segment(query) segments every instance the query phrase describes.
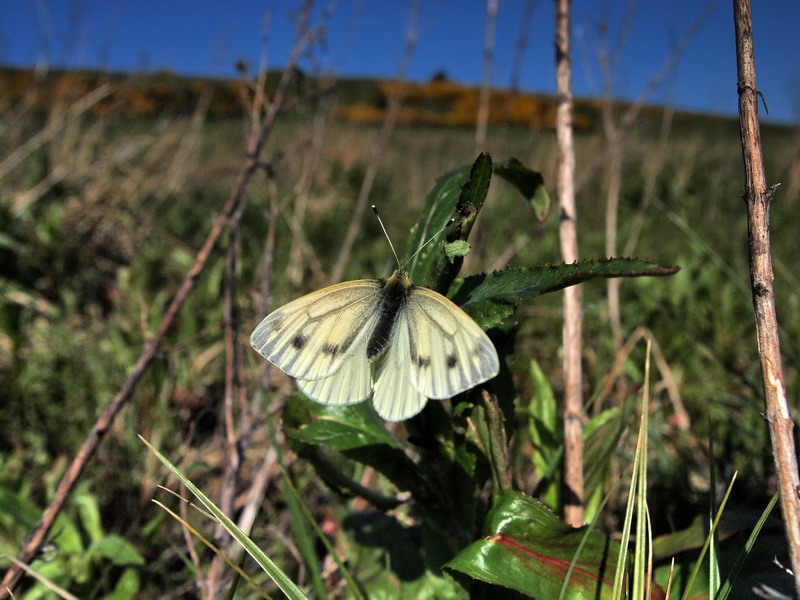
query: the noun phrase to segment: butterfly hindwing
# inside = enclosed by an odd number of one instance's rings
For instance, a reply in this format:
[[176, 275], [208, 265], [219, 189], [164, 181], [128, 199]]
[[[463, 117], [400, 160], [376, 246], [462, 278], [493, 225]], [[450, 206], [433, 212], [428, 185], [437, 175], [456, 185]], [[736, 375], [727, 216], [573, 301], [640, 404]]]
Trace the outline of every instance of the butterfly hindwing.
[[415, 415], [422, 410], [427, 401], [427, 397], [412, 385], [412, 367], [409, 359], [410, 351], [408, 311], [403, 306], [396, 316], [391, 342], [384, 353], [378, 360], [375, 367], [376, 377], [373, 394], [373, 404], [377, 414], [388, 421], [401, 421]]
[[[380, 298], [381, 281], [372, 279], [363, 279], [330, 286], [297, 299], [272, 312], [256, 327], [251, 336], [251, 345], [263, 356], [289, 375], [300, 380], [313, 381], [329, 377], [338, 371], [346, 361], [352, 361], [355, 354], [366, 354], [366, 343], [379, 315], [377, 308]], [[342, 394], [336, 386], [310, 386], [320, 394], [326, 389], [325, 397], [336, 403], [335, 397]], [[369, 370], [350, 364], [350, 371], [358, 371], [363, 383], [363, 370], [369, 377]]]
[[414, 387], [427, 398], [438, 399], [449, 398], [497, 375], [499, 368], [499, 360], [493, 344], [486, 334], [462, 309], [440, 294], [424, 287], [414, 287], [407, 304], [407, 315], [411, 381]]
[[367, 358], [366, 344], [362, 343], [342, 364], [332, 375], [314, 380], [297, 379], [298, 386], [305, 395], [321, 403], [331, 405], [344, 405], [357, 403], [366, 399], [372, 391], [372, 384], [371, 365]]

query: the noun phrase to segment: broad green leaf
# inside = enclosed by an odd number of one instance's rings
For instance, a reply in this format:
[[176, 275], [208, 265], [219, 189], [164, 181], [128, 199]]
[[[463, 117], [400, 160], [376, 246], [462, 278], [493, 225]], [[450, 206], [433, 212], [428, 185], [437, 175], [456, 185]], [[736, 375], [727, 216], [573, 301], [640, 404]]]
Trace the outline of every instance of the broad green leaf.
[[82, 486], [73, 501], [77, 508], [80, 515], [81, 520], [80, 524], [87, 533], [92, 541], [96, 543], [103, 538], [104, 534], [102, 527], [99, 510], [95, 498]]
[[517, 158], [511, 158], [495, 165], [494, 172], [515, 187], [530, 203], [538, 222], [544, 223], [549, 216], [551, 205], [550, 198], [545, 186], [543, 177], [540, 173], [527, 168]]
[[373, 467], [387, 477], [400, 489], [423, 493], [424, 485], [418, 474], [416, 465], [405, 453], [404, 449], [386, 429], [382, 422], [366, 402], [355, 405], [337, 407], [327, 406], [305, 399], [299, 394], [291, 400], [296, 413], [301, 408], [316, 416], [316, 420], [299, 423], [293, 428], [286, 428], [286, 435], [294, 442], [319, 446], [338, 451], [348, 458]]
[[[467, 179], [460, 188], [460, 192], [452, 214], [454, 221], [448, 228], [445, 239], [448, 245], [459, 241], [466, 242], [477, 217], [485, 202], [492, 174], [492, 159], [488, 153], [481, 153], [476, 159], [471, 168]], [[457, 276], [463, 263], [463, 256], [449, 256], [441, 243], [438, 247], [438, 252], [434, 254], [432, 263], [425, 279], [420, 279], [425, 285], [441, 293], [446, 293]]]
[[109, 534], [96, 542], [90, 547], [90, 551], [96, 556], [105, 558], [117, 565], [145, 565], [145, 560], [136, 548], [123, 538], [114, 534]]
[[548, 481], [540, 487], [537, 496], [543, 500], [549, 507], [554, 508], [559, 507], [559, 495], [560, 487], [557, 480], [549, 471], [554, 461], [561, 456], [561, 450], [562, 444], [558, 430], [557, 403], [551, 387], [537, 362], [531, 361], [531, 376], [533, 384], [533, 395], [527, 410], [528, 414], [528, 431], [531, 439], [532, 449], [532, 460], [537, 475], [540, 479], [546, 477]]
[[127, 600], [136, 597], [140, 590], [141, 586], [139, 574], [135, 569], [127, 568], [118, 579], [111, 594], [104, 597], [103, 600]]
[[[453, 215], [454, 208], [461, 192], [461, 186], [469, 176], [470, 166], [466, 165], [447, 173], [438, 179], [434, 187], [427, 196], [423, 213], [416, 225], [412, 229], [408, 238], [408, 251], [411, 255], [434, 234], [442, 228]], [[434, 257], [437, 253], [438, 244], [431, 243], [418, 253], [407, 267], [411, 280], [421, 284], [428, 276]]]
[[613, 258], [568, 264], [510, 268], [488, 274], [473, 275], [456, 282], [451, 288], [450, 297], [484, 328], [493, 326], [512, 314], [516, 306], [521, 302], [542, 294], [559, 290], [572, 285], [599, 278], [655, 276], [670, 275], [678, 271], [680, 267], [669, 267], [636, 259], [622, 258]]
[[386, 430], [380, 422], [372, 423], [366, 423], [360, 419], [361, 411], [353, 411], [351, 407], [324, 407], [328, 409], [316, 420], [295, 430], [290, 431], [290, 435], [295, 439], [303, 442], [323, 445], [339, 451], [343, 451], [366, 446], [385, 445], [402, 451], [401, 446]]
[[486, 537], [472, 544], [446, 565], [477, 579], [515, 590], [535, 598], [555, 598], [559, 596], [569, 568], [582, 541], [583, 547], [567, 584], [568, 598], [575, 599], [611, 598], [611, 584], [619, 545], [606, 536], [594, 531], [587, 534], [586, 528], [577, 529], [565, 524], [541, 503], [518, 492], [502, 491], [493, 494], [493, 504], [485, 523]]

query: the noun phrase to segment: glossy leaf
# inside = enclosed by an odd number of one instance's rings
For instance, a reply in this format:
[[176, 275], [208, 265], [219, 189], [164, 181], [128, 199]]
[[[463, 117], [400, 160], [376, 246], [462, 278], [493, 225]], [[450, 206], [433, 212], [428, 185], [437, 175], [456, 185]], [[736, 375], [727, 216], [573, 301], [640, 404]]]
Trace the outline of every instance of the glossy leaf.
[[671, 267], [636, 259], [622, 258], [613, 258], [568, 264], [510, 268], [488, 274], [474, 275], [455, 282], [451, 289], [450, 297], [484, 328], [493, 326], [512, 314], [516, 306], [521, 302], [542, 294], [559, 290], [569, 286], [599, 278], [655, 276], [670, 275], [678, 271], [680, 267]]
[[446, 229], [445, 240], [446, 244], [438, 245], [438, 250], [433, 256], [428, 270], [419, 280], [425, 285], [441, 293], [446, 293], [457, 276], [463, 263], [463, 255], [448, 255], [445, 246], [458, 242], [466, 242], [487, 196], [492, 174], [492, 159], [488, 153], [481, 153], [470, 168], [468, 177], [461, 183], [458, 197], [454, 205], [450, 205], [450, 215], [454, 222]]
[[511, 158], [495, 165], [494, 172], [516, 188], [529, 202], [538, 222], [545, 223], [550, 213], [551, 203], [550, 198], [545, 186], [543, 177], [540, 173], [527, 168], [517, 158]]
[[310, 421], [306, 421], [286, 430], [287, 435], [293, 442], [323, 447], [341, 452], [344, 456], [361, 463], [371, 466], [389, 478], [399, 489], [412, 491], [416, 493], [424, 493], [425, 486], [419, 476], [416, 465], [406, 454], [403, 448], [386, 429], [383, 423], [369, 406], [367, 402], [348, 406], [326, 406], [306, 399], [298, 393], [292, 400], [291, 404], [295, 412], [303, 410], [317, 418]]
[[535, 598], [557, 598], [580, 544], [584, 543], [566, 586], [568, 599], [587, 599], [610, 598], [612, 590], [611, 582], [619, 549], [618, 544], [606, 536], [595, 531], [587, 533], [585, 528], [577, 529], [565, 524], [541, 503], [518, 492], [504, 491], [493, 494], [493, 506], [487, 517], [485, 527], [488, 533], [485, 538], [474, 543], [456, 556], [447, 566], [477, 579], [512, 589]]

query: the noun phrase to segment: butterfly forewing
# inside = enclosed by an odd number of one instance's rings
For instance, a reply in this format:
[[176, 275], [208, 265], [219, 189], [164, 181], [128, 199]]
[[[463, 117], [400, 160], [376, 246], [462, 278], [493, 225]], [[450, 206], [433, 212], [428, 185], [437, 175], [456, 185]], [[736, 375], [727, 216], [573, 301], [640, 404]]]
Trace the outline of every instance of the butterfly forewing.
[[497, 375], [499, 368], [499, 360], [494, 346], [484, 331], [461, 309], [443, 296], [427, 288], [415, 287], [409, 297], [404, 321], [408, 329], [411, 375], [411, 381], [415, 388], [428, 398], [437, 399], [449, 398]]
[[[289, 375], [298, 379], [312, 381], [328, 377], [337, 372], [346, 360], [351, 360], [355, 352], [366, 354], [366, 343], [379, 314], [376, 308], [380, 300], [381, 280], [365, 279], [337, 284], [299, 298], [272, 312], [253, 331], [250, 341], [255, 350]], [[328, 396], [334, 396], [339, 393], [332, 387], [328, 386]], [[321, 394], [324, 386], [313, 386]]]

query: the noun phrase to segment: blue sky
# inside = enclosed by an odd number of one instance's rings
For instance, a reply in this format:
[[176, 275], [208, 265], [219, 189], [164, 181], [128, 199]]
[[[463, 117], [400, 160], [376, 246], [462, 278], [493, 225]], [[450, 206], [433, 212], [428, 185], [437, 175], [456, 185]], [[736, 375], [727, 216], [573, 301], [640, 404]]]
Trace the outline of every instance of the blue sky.
[[[234, 65], [239, 57], [255, 65], [261, 53], [263, 16], [269, 11], [269, 64], [279, 67], [288, 57], [294, 34], [290, 13], [300, 5], [298, 0], [69, 0], [5, 0], [0, 29], [0, 64], [31, 65], [45, 59], [50, 65], [132, 71], [166, 69], [185, 74], [236, 77]], [[637, 99], [667, 62], [680, 38], [705, 14], [696, 33], [650, 99], [686, 109], [732, 115], [737, 112], [736, 75], [732, 8], [730, 0], [707, 3], [702, 0], [573, 0], [574, 88], [577, 95], [592, 96], [603, 91], [597, 59], [601, 46], [600, 25], [607, 24], [611, 41], [617, 36], [627, 15], [633, 14], [630, 28], [613, 67], [615, 97]], [[335, 6], [325, 25], [325, 43], [314, 48], [313, 60], [305, 60], [303, 67], [348, 76], [395, 77], [403, 53], [412, 0], [327, 0], [315, 2], [316, 21], [327, 6]], [[423, 82], [439, 71], [461, 83], [478, 83], [481, 79], [486, 10], [486, 0], [422, 0], [417, 29], [418, 40], [407, 77]], [[771, 112], [765, 119], [800, 124], [800, 4], [797, 0], [770, 0], [753, 4], [758, 84]], [[554, 0], [535, 0], [528, 30], [528, 43], [522, 58], [519, 86], [522, 91], [551, 92], [554, 88], [553, 45]], [[509, 86], [526, 0], [499, 0], [492, 79], [495, 86]]]

